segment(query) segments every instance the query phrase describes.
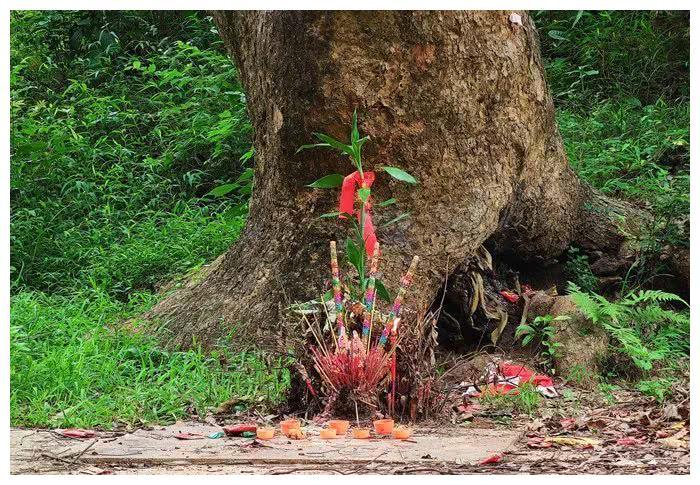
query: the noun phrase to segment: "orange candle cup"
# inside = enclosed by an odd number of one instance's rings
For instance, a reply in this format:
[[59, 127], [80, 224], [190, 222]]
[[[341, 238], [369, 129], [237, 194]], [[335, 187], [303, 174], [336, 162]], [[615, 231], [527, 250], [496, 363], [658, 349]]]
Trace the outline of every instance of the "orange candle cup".
[[261, 440], [268, 440], [272, 439], [274, 435], [275, 429], [270, 427], [260, 427], [258, 428], [257, 429], [257, 438]]
[[287, 419], [289, 420], [285, 420], [280, 423], [280, 427], [283, 434], [288, 435], [290, 431], [296, 429], [300, 429], [300, 424], [299, 420], [295, 419]]
[[380, 420], [376, 420], [373, 422], [374, 428], [377, 434], [382, 435], [391, 435], [393, 430], [394, 424], [394, 419], [382, 419]]
[[349, 421], [345, 420], [332, 420], [328, 423], [330, 428], [332, 428], [336, 430], [337, 435], [341, 436], [346, 434], [348, 430], [350, 425]]
[[404, 440], [408, 439], [411, 435], [411, 430], [408, 428], [403, 426], [399, 426], [394, 429], [392, 433], [393, 437], [394, 438], [400, 440]]
[[337, 438], [337, 432], [335, 428], [325, 428], [320, 431], [320, 438], [323, 439], [333, 439]]
[[370, 430], [367, 428], [353, 428], [352, 433], [353, 438], [356, 439], [368, 439], [370, 436]]

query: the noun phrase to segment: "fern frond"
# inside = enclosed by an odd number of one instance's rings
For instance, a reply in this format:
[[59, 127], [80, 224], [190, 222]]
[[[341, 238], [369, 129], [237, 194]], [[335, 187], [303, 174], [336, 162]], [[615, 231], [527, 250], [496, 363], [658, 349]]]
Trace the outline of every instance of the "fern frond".
[[654, 303], [676, 301], [681, 302], [687, 306], [689, 304], [679, 296], [675, 294], [666, 292], [659, 290], [641, 290], [635, 294], [631, 293], [627, 294], [620, 303], [627, 306], [634, 306], [643, 303]]

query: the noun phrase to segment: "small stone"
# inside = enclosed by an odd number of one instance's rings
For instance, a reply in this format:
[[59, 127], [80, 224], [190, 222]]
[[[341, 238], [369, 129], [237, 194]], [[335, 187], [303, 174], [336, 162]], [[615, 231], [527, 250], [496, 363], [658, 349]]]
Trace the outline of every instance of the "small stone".
[[509, 21], [514, 25], [522, 26], [522, 19], [520, 15], [516, 13], [511, 13], [509, 17]]

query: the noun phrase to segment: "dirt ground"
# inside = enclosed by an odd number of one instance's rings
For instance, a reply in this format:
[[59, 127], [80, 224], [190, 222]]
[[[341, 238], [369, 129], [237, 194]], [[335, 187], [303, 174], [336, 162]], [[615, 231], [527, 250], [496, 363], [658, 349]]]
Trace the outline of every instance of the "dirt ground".
[[690, 466], [689, 447], [689, 410], [685, 402], [659, 404], [637, 393], [620, 391], [615, 394], [615, 404], [602, 404], [584, 391], [575, 391], [545, 402], [534, 416], [514, 415], [508, 411], [489, 409], [476, 402], [454, 407], [450, 423], [416, 426], [409, 441], [399, 441], [388, 438], [321, 440], [318, 436], [319, 424], [306, 422], [307, 440], [291, 440], [279, 435], [267, 442], [251, 438], [220, 436], [222, 427], [213, 422], [179, 422], [170, 426], [139, 429], [129, 433], [100, 431], [86, 438], [69, 438], [60, 430], [11, 429], [11, 473], [17, 474], [416, 474], [688, 474]]

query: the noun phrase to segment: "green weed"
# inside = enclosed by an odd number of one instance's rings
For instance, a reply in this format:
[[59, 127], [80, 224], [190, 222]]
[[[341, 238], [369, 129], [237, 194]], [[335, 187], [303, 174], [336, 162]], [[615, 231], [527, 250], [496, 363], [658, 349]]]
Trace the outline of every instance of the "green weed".
[[540, 34], [542, 52], [552, 93], [558, 105], [577, 108], [583, 112], [606, 98], [633, 97], [647, 104], [655, 102], [659, 98], [688, 100], [689, 96], [689, 56], [690, 44], [689, 11], [538, 11], [533, 15]]
[[598, 279], [592, 272], [588, 258], [579, 248], [573, 247], [568, 250], [567, 259], [565, 266], [565, 272], [568, 279], [573, 282], [579, 287], [585, 291], [595, 291], [598, 286]]
[[479, 399], [482, 404], [489, 410], [506, 411], [514, 414], [519, 413], [533, 415], [540, 406], [542, 399], [541, 395], [531, 383], [524, 383], [516, 389], [505, 394], [497, 394], [485, 392]]
[[621, 390], [620, 386], [603, 381], [601, 381], [598, 386], [598, 388], [604, 400], [609, 404], [614, 404], [617, 400], [614, 393], [617, 391]]
[[[287, 363], [277, 359], [268, 364], [260, 354], [246, 352], [233, 352], [227, 347], [218, 348], [216, 354], [209, 356], [196, 348], [185, 351], [171, 351], [163, 349], [152, 335], [154, 329], [142, 328], [138, 322], [121, 323], [124, 318], [138, 314], [153, 303], [153, 296], [147, 293], [135, 294], [127, 304], [118, 303], [103, 292], [66, 297], [24, 292], [12, 298], [11, 323], [10, 407], [12, 424], [16, 426], [63, 427], [69, 426], [110, 428], [114, 426], [169, 422], [195, 414], [202, 417], [214, 407], [234, 396], [265, 397], [270, 405], [280, 402], [289, 382], [289, 373], [284, 367]], [[226, 366], [221, 365], [221, 355], [226, 357]]]
[[553, 322], [569, 321], [570, 317], [563, 315], [555, 317], [551, 315], [542, 315], [536, 317], [528, 324], [520, 324], [516, 329], [515, 338], [520, 339], [523, 347], [537, 342], [540, 354], [543, 360], [542, 364], [552, 370], [554, 361], [558, 356], [559, 349], [563, 345], [554, 340], [557, 329]]
[[643, 380], [638, 382], [636, 386], [639, 391], [644, 394], [654, 398], [659, 402], [663, 402], [672, 392], [673, 380], [668, 378], [659, 378], [652, 380]]

